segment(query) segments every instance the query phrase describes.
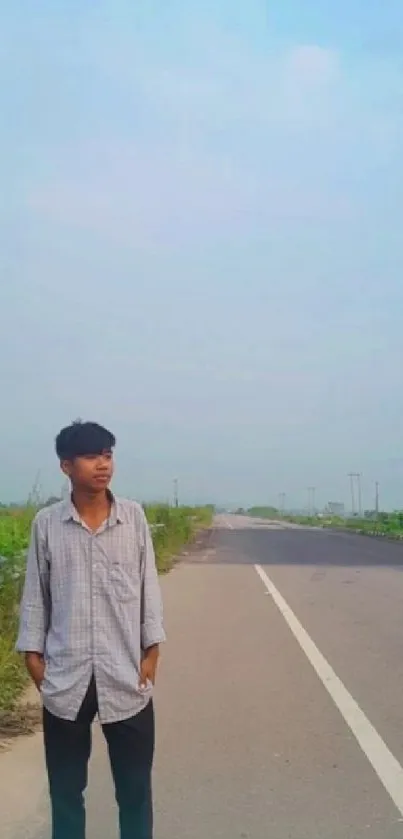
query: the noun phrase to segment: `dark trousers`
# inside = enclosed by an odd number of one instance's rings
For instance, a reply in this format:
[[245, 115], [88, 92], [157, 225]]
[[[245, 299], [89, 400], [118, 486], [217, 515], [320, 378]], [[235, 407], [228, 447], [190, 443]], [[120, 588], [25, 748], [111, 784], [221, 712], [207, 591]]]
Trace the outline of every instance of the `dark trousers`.
[[[53, 715], [45, 709], [43, 714], [45, 753], [49, 781], [52, 815], [52, 839], [85, 839], [85, 813], [83, 793], [87, 785], [87, 770], [91, 749], [91, 725], [97, 712], [96, 682], [92, 680], [78, 715], [75, 721], [66, 721]], [[121, 839], [152, 839], [153, 827], [151, 779], [154, 750], [154, 712], [151, 700], [146, 708], [135, 716], [121, 722], [106, 724], [102, 726], [108, 749], [119, 812], [120, 830]]]

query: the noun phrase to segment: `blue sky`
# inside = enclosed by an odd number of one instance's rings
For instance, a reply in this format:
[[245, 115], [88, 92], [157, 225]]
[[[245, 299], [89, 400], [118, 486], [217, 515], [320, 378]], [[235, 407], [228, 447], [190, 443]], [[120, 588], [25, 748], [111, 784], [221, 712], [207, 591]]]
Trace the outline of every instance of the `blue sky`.
[[283, 490], [293, 506], [306, 503], [306, 485], [316, 485], [318, 502], [349, 499], [348, 471], [362, 471], [365, 504], [370, 507], [378, 479], [384, 506], [403, 506], [401, 439], [402, 394], [403, 222], [403, 10], [399, 3], [317, 2], [158, 2], [41, 2], [3, 11], [0, 39], [1, 107], [5, 125], [1, 135], [0, 257], [3, 279], [0, 305], [2, 408], [0, 499], [25, 497], [39, 468], [45, 494], [61, 487], [52, 441], [60, 426], [79, 416], [105, 422], [118, 436], [116, 490], [141, 498], [170, 496], [175, 475], [187, 500], [211, 499], [228, 503], [275, 502]]

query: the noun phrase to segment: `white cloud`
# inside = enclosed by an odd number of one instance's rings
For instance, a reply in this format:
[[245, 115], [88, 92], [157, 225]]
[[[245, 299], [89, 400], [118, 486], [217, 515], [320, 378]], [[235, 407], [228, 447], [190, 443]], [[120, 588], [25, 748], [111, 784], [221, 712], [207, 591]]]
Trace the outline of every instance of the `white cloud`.
[[292, 49], [287, 56], [287, 68], [293, 83], [298, 86], [304, 85], [315, 86], [326, 86], [340, 78], [340, 66], [339, 57], [336, 50], [326, 49], [316, 45], [300, 45]]
[[145, 48], [131, 32], [118, 45], [112, 34], [107, 40], [89, 36], [83, 45], [88, 51], [88, 65], [100, 89], [104, 84], [109, 96], [101, 104], [102, 112], [108, 112], [115, 90], [125, 112], [102, 131], [101, 140], [89, 133], [87, 142], [65, 142], [48, 174], [30, 183], [25, 202], [34, 214], [85, 230], [89, 230], [136, 248], [234, 236], [262, 235], [277, 222], [301, 220], [321, 223], [350, 218], [354, 201], [348, 177], [356, 178], [361, 166], [360, 149], [365, 135], [367, 147], [386, 147], [385, 132], [352, 92], [337, 51], [309, 43], [274, 51], [253, 50], [248, 42], [215, 31], [210, 38], [208, 52], [200, 38], [192, 56], [192, 42], [184, 59]]

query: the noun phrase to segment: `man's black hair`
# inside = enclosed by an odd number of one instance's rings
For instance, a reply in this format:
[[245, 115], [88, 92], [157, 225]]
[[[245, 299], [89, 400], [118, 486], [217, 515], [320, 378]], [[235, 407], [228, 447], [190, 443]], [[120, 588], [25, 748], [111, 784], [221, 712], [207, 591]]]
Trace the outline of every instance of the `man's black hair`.
[[105, 451], [111, 451], [114, 447], [116, 443], [115, 436], [105, 428], [98, 424], [93, 422], [84, 422], [77, 420], [70, 425], [62, 429], [56, 437], [56, 451], [57, 455], [60, 460], [74, 460], [75, 457], [100, 454]]

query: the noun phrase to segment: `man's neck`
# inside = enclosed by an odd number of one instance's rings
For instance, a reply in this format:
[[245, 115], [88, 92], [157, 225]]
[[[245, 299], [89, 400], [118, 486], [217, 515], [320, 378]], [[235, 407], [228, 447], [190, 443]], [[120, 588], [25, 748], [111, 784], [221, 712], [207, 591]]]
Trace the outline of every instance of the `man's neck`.
[[101, 493], [93, 493], [79, 489], [73, 489], [72, 496], [72, 501], [80, 516], [84, 518], [87, 515], [91, 517], [96, 517], [104, 513], [109, 514], [112, 502], [111, 495], [109, 491], [104, 491]]

